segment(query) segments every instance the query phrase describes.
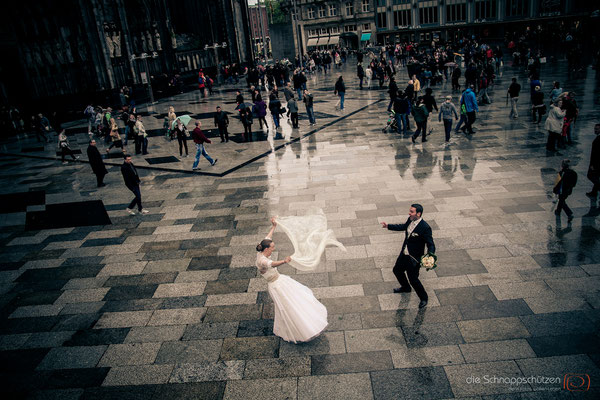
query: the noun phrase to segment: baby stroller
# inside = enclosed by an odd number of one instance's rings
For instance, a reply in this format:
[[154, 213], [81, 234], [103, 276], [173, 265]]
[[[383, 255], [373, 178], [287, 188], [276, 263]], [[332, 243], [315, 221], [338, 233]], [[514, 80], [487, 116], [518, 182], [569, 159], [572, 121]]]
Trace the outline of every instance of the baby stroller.
[[387, 121], [387, 122], [386, 126], [382, 129], [382, 132], [387, 133], [388, 129], [390, 129], [393, 131], [397, 131], [398, 129], [397, 123], [395, 115], [395, 112], [392, 110]]

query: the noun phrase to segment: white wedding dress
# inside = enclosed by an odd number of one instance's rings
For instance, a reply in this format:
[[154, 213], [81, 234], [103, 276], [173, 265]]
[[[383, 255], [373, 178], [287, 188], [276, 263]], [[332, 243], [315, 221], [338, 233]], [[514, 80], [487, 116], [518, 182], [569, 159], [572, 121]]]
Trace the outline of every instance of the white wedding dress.
[[319, 335], [328, 325], [326, 307], [316, 299], [311, 289], [299, 283], [286, 275], [279, 274], [277, 268], [271, 266], [272, 260], [259, 251], [257, 255], [256, 265], [260, 271], [266, 271], [261, 275], [268, 281], [268, 292], [274, 304], [275, 311], [273, 333], [285, 340], [293, 343], [310, 341]]

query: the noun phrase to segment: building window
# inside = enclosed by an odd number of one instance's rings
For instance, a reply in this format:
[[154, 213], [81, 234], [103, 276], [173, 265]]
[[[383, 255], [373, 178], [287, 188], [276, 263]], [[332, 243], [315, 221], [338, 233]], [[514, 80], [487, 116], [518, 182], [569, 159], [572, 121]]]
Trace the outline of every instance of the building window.
[[529, 0], [506, 0], [506, 17], [513, 17], [526, 16], [528, 13], [528, 4]]
[[[438, 9], [436, 5], [432, 5], [430, 4], [426, 5], [422, 3], [419, 8], [419, 18], [420, 24], [433, 24], [438, 22]], [[428, 3], [434, 3], [433, 1]]]
[[321, 28], [320, 31], [320, 35], [327, 35], [328, 33], [328, 29], [326, 28]]
[[448, 22], [466, 21], [466, 0], [446, 0], [446, 17]]
[[363, 23], [363, 29], [361, 30], [366, 31], [371, 31], [371, 24], [369, 23], [365, 23], [364, 25]]
[[330, 4], [329, 7], [329, 16], [336, 16], [337, 14], [337, 6], [334, 4]]
[[339, 34], [339, 27], [335, 26], [336, 27], [331, 27], [330, 29], [330, 33], [333, 34]]
[[539, 0], [540, 4], [539, 5], [539, 10], [540, 16], [549, 16], [560, 15], [562, 11], [562, 0]]
[[396, 5], [402, 4], [406, 4], [410, 3], [410, 0], [393, 0], [393, 4]]
[[309, 36], [318, 36], [318, 30], [314, 29], [310, 29], [312, 30], [309, 30]]
[[411, 16], [411, 11], [412, 10], [409, 9], [405, 10], [398, 10], [394, 11], [394, 25], [397, 26], [410, 26], [412, 25]]
[[386, 5], [386, 0], [377, 0], [377, 6], [380, 6], [385, 7]]
[[475, 19], [480, 20], [487, 19], [485, 20], [493, 19], [497, 18], [497, 0], [475, 0]]
[[370, 11], [370, 0], [362, 0], [362, 12], [365, 13]]
[[377, 26], [380, 28], [386, 28], [387, 26], [387, 17], [385, 12], [380, 12], [382, 13], [377, 13]]
[[348, 25], [344, 26], [344, 32], [356, 32], [357, 28], [356, 25]]
[[348, 16], [352, 16], [354, 13], [354, 8], [353, 3], [349, 2], [347, 2], [345, 7], [346, 11], [346, 15]]
[[314, 19], [315, 17], [315, 12], [314, 8], [310, 7], [308, 9], [308, 14], [307, 12], [308, 18], [309, 19]]
[[318, 14], [319, 18], [325, 18], [326, 16], [326, 10], [325, 6], [321, 5], [320, 7], [319, 5]]

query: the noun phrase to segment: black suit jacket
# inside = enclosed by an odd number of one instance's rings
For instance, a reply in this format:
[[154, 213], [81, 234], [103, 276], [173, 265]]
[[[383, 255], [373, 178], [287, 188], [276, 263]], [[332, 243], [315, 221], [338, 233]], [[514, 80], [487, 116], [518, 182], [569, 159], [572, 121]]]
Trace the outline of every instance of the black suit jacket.
[[137, 171], [132, 163], [130, 164], [124, 163], [121, 167], [121, 171], [124, 179], [125, 184], [129, 189], [134, 188], [138, 186], [140, 182], [140, 179], [137, 173]]
[[[435, 245], [432, 236], [432, 228], [422, 219], [410, 235], [411, 236], [406, 235], [402, 247], [401, 254], [403, 254], [405, 248], [407, 246], [409, 254], [419, 262], [421, 257], [425, 254], [425, 248], [426, 244], [429, 253], [435, 253]], [[403, 224], [388, 224], [388, 230], [397, 231], [406, 231], [411, 222], [410, 218]]]

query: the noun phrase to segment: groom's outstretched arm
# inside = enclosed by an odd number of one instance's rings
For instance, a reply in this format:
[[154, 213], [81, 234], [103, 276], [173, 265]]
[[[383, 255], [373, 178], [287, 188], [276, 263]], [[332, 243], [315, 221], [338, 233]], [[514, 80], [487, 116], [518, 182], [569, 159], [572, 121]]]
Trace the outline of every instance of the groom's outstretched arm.
[[404, 231], [406, 230], [408, 226], [408, 222], [404, 224], [388, 224], [384, 222], [381, 222], [381, 224], [383, 228], [387, 228], [388, 230], [397, 231]]

